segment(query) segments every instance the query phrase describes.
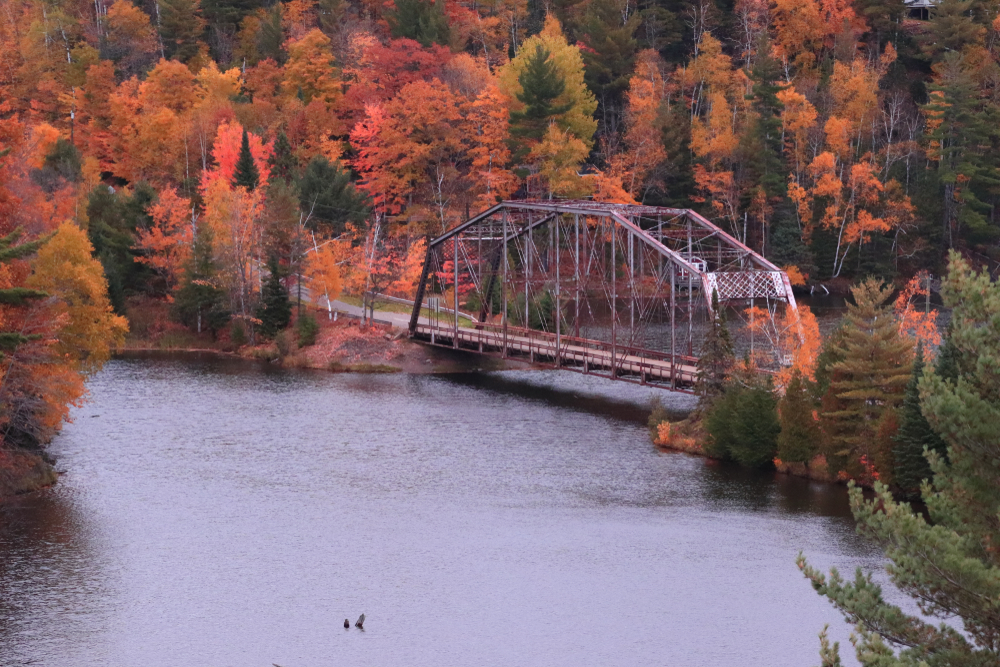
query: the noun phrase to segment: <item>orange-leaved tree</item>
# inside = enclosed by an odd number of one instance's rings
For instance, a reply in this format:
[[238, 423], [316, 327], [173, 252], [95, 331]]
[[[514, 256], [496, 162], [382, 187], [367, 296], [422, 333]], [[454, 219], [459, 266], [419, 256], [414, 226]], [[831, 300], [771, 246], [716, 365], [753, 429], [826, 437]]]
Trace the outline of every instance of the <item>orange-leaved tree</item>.
[[129, 325], [124, 317], [114, 314], [107, 292], [107, 283], [102, 266], [92, 255], [93, 248], [84, 231], [70, 222], [64, 222], [54, 236], [40, 250], [33, 266], [34, 272], [26, 282], [27, 287], [44, 291], [56, 300], [53, 306], [64, 317], [54, 349], [76, 369], [88, 373], [98, 370], [110, 357], [112, 350], [123, 342]]
[[320, 296], [326, 302], [329, 316], [332, 320], [332, 302], [339, 297], [342, 289], [341, 272], [338, 264], [342, 255], [336, 246], [329, 242], [320, 247], [316, 247], [312, 252], [307, 254], [304, 276], [314, 301], [320, 302]]
[[759, 359], [759, 365], [769, 365], [777, 368], [775, 375], [775, 385], [782, 392], [795, 375], [814, 381], [816, 365], [822, 342], [816, 318], [807, 305], [799, 305], [794, 309], [786, 305], [780, 314], [775, 310], [754, 305], [744, 310], [742, 315], [751, 334], [757, 338], [754, 353]]
[[165, 281], [167, 289], [171, 291], [179, 284], [183, 268], [190, 256], [194, 232], [194, 211], [189, 199], [179, 196], [175, 188], [167, 187], [160, 192], [157, 201], [147, 209], [153, 224], [147, 229], [137, 230], [136, 247], [142, 254], [138, 257], [138, 261], [147, 264], [159, 273]]
[[894, 312], [899, 322], [900, 330], [902, 334], [922, 343], [925, 349], [931, 349], [941, 344], [942, 338], [937, 325], [938, 309], [930, 307], [930, 277], [926, 271], [921, 271], [912, 277], [897, 297], [894, 303]]

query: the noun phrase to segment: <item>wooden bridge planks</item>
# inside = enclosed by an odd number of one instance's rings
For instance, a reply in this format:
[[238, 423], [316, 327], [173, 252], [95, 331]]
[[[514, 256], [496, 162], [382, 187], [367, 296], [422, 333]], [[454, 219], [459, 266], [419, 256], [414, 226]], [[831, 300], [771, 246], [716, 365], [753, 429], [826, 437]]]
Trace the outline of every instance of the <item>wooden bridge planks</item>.
[[[426, 324], [417, 324], [414, 334], [437, 345], [443, 345], [447, 341], [449, 347], [482, 352], [499, 351], [504, 354], [518, 353], [530, 357], [532, 361], [556, 363], [558, 351], [558, 367], [581, 371], [599, 374], [603, 370], [617, 378], [626, 379], [631, 376], [645, 382], [660, 384], [671, 382], [673, 367], [669, 359], [659, 359], [644, 355], [642, 350], [624, 350], [615, 352], [595, 346], [611, 346], [603, 341], [591, 341], [595, 347], [568, 342], [563, 342], [557, 346], [556, 341], [549, 335], [532, 336], [517, 332], [504, 334], [503, 330], [491, 330], [460, 327], [457, 331], [458, 345], [455, 344], [455, 327], [443, 327]], [[678, 357], [674, 380], [678, 388], [694, 386], [698, 370], [691, 359]]]

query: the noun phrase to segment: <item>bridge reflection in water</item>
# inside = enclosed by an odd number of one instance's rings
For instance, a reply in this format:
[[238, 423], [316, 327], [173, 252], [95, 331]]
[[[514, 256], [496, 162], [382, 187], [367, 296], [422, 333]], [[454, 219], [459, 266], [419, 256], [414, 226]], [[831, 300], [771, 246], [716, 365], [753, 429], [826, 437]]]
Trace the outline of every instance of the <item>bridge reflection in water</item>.
[[[438, 345], [504, 356], [519, 356], [537, 363], [689, 391], [695, 382], [697, 361], [713, 311], [713, 292], [721, 307], [734, 314], [730, 326], [738, 355], [752, 354], [761, 367], [775, 369], [788, 358], [790, 345], [799, 337], [797, 311], [788, 277], [782, 270], [698, 214], [690, 210], [581, 201], [505, 201], [451, 229], [429, 244], [409, 325], [410, 336]], [[459, 311], [478, 312], [478, 316], [463, 317]], [[442, 304], [454, 312], [441, 316]]]

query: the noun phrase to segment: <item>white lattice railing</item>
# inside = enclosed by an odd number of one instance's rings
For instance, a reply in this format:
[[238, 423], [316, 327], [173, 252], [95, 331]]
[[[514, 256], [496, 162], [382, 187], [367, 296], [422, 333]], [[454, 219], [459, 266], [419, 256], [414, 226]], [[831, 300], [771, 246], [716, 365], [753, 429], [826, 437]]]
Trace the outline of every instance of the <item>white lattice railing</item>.
[[786, 293], [782, 273], [778, 271], [736, 271], [730, 272], [704, 273], [704, 280], [707, 293], [711, 294], [713, 290], [717, 291], [719, 300], [744, 300], [754, 298], [786, 299]]

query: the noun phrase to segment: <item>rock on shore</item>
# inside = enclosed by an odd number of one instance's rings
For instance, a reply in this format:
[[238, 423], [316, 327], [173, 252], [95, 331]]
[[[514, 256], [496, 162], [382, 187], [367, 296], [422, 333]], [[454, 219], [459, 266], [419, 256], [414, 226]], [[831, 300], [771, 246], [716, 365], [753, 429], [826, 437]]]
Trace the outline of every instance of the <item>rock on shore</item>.
[[53, 485], [59, 477], [52, 465], [37, 454], [25, 451], [0, 449], [0, 498], [6, 497], [38, 490]]

